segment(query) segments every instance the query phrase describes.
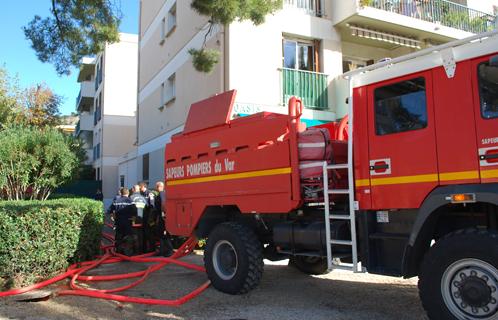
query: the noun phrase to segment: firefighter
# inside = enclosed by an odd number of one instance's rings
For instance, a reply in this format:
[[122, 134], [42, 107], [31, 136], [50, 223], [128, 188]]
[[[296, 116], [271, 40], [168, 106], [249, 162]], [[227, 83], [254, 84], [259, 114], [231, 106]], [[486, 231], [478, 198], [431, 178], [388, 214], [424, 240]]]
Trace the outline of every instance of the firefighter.
[[162, 200], [165, 199], [164, 183], [160, 181], [156, 183], [156, 187], [154, 192], [155, 200], [154, 206], [155, 224], [155, 238], [159, 240], [160, 247], [159, 248], [159, 254], [167, 257], [172, 255], [173, 251], [173, 246], [170, 237], [165, 228], [165, 215], [162, 209]]
[[132, 220], [136, 213], [136, 208], [133, 204], [133, 202], [129, 197], [129, 190], [123, 187], [120, 191], [120, 195], [115, 198], [110, 208], [110, 211], [114, 218], [115, 222], [115, 247], [117, 252], [127, 255], [133, 255], [136, 250], [136, 242], [133, 235], [132, 228]]
[[155, 208], [155, 193], [148, 190], [146, 182], [142, 182], [139, 184], [140, 194], [145, 198], [146, 202], [145, 207], [143, 211], [143, 252], [151, 252], [155, 250], [154, 235], [154, 231], [156, 222], [155, 215], [156, 217]]
[[141, 252], [145, 252], [144, 238], [145, 220], [145, 212], [147, 204], [147, 199], [141, 194], [140, 189], [141, 189], [139, 185], [136, 185], [132, 188], [133, 192], [131, 199], [135, 205], [137, 213], [135, 221], [138, 226], [132, 230], [135, 235], [137, 240], [137, 246], [140, 248]]

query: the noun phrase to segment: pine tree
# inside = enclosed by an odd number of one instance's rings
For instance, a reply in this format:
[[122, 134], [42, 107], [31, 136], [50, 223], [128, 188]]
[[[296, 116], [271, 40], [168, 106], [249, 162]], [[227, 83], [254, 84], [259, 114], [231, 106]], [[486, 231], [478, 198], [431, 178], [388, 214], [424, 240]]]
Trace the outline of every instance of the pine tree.
[[[113, 43], [119, 41], [119, 36], [118, 32], [122, 14], [120, 8], [120, 0], [51, 0], [52, 8], [50, 17], [43, 18], [37, 15], [28, 25], [23, 28], [26, 38], [31, 41], [31, 45], [40, 61], [53, 64], [60, 75], [69, 74], [71, 67], [78, 66], [82, 57], [95, 55], [103, 50], [106, 43]], [[211, 72], [219, 57], [219, 52], [211, 49], [206, 49], [206, 40], [215, 25], [228, 25], [235, 21], [251, 20], [255, 25], [263, 24], [266, 16], [274, 12], [282, 6], [282, 0], [191, 0], [191, 7], [200, 14], [209, 17], [209, 27], [203, 44], [200, 49], [193, 49], [189, 52], [193, 58], [193, 64], [196, 70], [207, 73]]]
[[206, 48], [206, 41], [207, 37], [212, 31], [214, 25], [222, 25], [226, 26], [235, 21], [241, 21], [248, 20], [252, 21], [255, 25], [259, 25], [265, 22], [265, 17], [274, 12], [282, 6], [282, 0], [192, 0], [191, 7], [199, 14], [209, 17], [209, 27], [202, 46], [200, 49], [192, 49], [188, 51], [192, 56], [194, 68], [199, 72], [210, 73], [218, 62], [219, 54], [218, 50]]
[[82, 57], [94, 55], [103, 50], [106, 43], [113, 43], [119, 41], [118, 27], [121, 20], [120, 0], [51, 0], [51, 17], [43, 18], [37, 15], [33, 19], [23, 30], [26, 36], [40, 61], [52, 63], [60, 75], [69, 74], [72, 66], [78, 66]]

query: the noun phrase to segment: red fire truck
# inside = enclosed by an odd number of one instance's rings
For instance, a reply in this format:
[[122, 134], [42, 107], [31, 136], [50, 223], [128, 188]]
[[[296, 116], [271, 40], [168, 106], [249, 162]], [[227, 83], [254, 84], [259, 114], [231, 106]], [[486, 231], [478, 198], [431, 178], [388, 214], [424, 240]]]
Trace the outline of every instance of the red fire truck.
[[165, 172], [167, 199], [163, 204], [167, 217], [167, 230], [175, 235], [207, 238], [204, 261], [208, 275], [214, 287], [228, 294], [245, 293], [257, 286], [262, 276], [264, 258], [272, 260], [290, 259], [290, 264], [306, 273], [318, 274], [337, 269], [405, 277], [419, 276], [419, 294], [430, 319], [498, 319], [498, 33], [491, 32], [429, 49], [364, 68], [344, 75], [350, 82], [349, 115], [340, 122], [308, 128], [299, 120], [304, 106], [297, 97], [289, 100], [288, 115], [264, 112], [231, 120], [235, 90], [192, 104], [183, 132], [173, 136], [165, 151]]

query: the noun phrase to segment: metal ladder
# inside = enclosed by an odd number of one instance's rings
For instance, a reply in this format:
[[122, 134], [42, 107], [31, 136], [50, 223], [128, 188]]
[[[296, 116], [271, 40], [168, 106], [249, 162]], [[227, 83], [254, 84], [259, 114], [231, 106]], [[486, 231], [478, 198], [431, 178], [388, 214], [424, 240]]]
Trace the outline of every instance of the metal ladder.
[[[355, 213], [357, 209], [357, 204], [354, 199], [354, 189], [352, 162], [350, 161], [345, 164], [334, 164], [330, 165], [325, 162], [323, 164], [323, 183], [325, 220], [326, 234], [326, 238], [330, 242], [327, 246], [327, 254], [328, 270], [331, 271], [335, 269], [352, 271], [356, 273], [365, 272], [358, 260], [358, 249], [356, 235], [356, 226]], [[332, 169], [348, 169], [348, 189], [329, 189], [328, 182], [328, 170]], [[331, 239], [331, 229], [330, 224], [332, 220], [349, 220], [351, 235], [351, 240], [347, 240]], [[345, 215], [335, 214], [331, 214], [330, 201], [330, 195], [334, 194], [348, 195], [349, 201], [349, 214]], [[352, 259], [352, 263], [342, 263], [338, 264], [334, 263], [334, 256], [332, 250], [332, 245], [343, 245], [351, 247]], [[349, 155], [347, 159], [351, 159]]]

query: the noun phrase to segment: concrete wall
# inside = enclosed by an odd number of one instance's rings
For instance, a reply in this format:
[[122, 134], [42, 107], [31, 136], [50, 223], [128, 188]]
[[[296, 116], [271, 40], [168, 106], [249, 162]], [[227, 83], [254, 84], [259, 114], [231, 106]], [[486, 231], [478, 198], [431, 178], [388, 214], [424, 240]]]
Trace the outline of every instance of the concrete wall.
[[137, 35], [121, 34], [119, 43], [106, 46], [104, 68], [104, 83], [103, 114], [108, 115], [135, 116], [137, 96], [137, 77], [138, 49], [137, 45], [138, 41]]
[[164, 4], [167, 0], [140, 0], [140, 33], [141, 37], [145, 33], [155, 17], [156, 17], [158, 11]]
[[105, 209], [107, 210], [111, 203], [116, 194], [117, 196], [118, 186], [116, 182], [118, 178], [118, 165], [114, 166], [103, 166], [101, 167], [103, 179], [102, 182], [102, 190], [104, 197], [104, 201]]
[[120, 184], [120, 177], [122, 174], [125, 178], [125, 183], [123, 187], [130, 188], [139, 181], [138, 173], [137, 170], [137, 166], [136, 151], [129, 154], [122, 158], [119, 164], [118, 173], [116, 184], [118, 187]]
[[105, 116], [103, 124], [104, 125], [102, 141], [103, 146], [102, 156], [107, 157], [119, 157], [132, 149], [136, 134], [135, 125], [135, 117], [117, 116]]
[[[143, 98], [139, 106], [138, 135], [138, 141], [139, 145], [182, 125], [185, 121], [190, 105], [195, 102], [223, 91], [222, 76], [222, 65], [218, 64], [211, 74], [198, 73], [193, 67], [190, 56], [186, 62], [174, 69], [175, 71], [169, 74], [168, 77], [175, 73], [176, 99], [162, 108], [161, 97], [161, 83], [156, 87], [151, 94]], [[209, 42], [210, 47], [216, 46], [216, 39]]]
[[280, 85], [281, 73], [279, 69], [283, 67], [283, 53], [282, 44], [283, 38], [310, 40], [321, 40], [321, 49], [320, 56], [321, 72], [329, 75], [331, 79], [342, 73], [341, 43], [340, 36], [335, 30], [330, 20], [316, 17], [307, 14], [300, 10], [294, 9], [286, 9], [268, 17], [265, 24], [256, 27], [250, 22], [232, 23], [229, 28], [229, 62], [228, 69], [229, 89], [238, 89], [237, 102], [267, 105], [278, 105], [282, 102]]
[[494, 6], [498, 7], [498, 0], [467, 0], [467, 6], [470, 8], [484, 12], [490, 14], [494, 14], [493, 7]]
[[104, 52], [97, 56], [96, 61], [103, 55], [103, 80], [95, 93], [95, 101], [102, 92], [102, 118], [93, 128], [93, 140], [94, 146], [100, 143], [101, 147], [100, 158], [93, 162], [94, 169], [100, 168], [103, 194], [106, 203], [113, 199], [119, 187], [119, 160], [122, 155], [133, 149], [136, 137], [137, 80], [138, 64], [138, 36], [129, 34], [120, 34], [120, 43], [106, 45]]
[[164, 155], [165, 147], [150, 153], [149, 156], [149, 185], [152, 186], [158, 181], [164, 181]]
[[[179, 1], [167, 0], [159, 10], [155, 6], [149, 5], [144, 9], [143, 15], [147, 17], [153, 15], [150, 11], [154, 10], [156, 15], [150, 23], [147, 30], [140, 38], [140, 77], [139, 90], [141, 90], [168, 64], [175, 58], [188, 41], [201, 31], [206, 25], [208, 21], [207, 17], [196, 14], [190, 7], [190, 1]], [[167, 17], [169, 11], [176, 2], [176, 29], [164, 39], [161, 38], [162, 32], [162, 22], [163, 18]]]

